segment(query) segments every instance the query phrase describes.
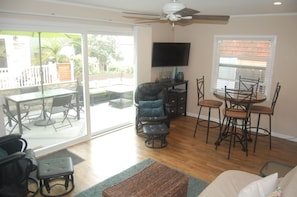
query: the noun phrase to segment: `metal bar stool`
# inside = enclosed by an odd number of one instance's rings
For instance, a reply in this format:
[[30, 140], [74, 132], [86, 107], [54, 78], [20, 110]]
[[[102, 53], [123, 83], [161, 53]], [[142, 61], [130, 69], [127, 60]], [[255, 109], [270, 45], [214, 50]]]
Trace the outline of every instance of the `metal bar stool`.
[[[219, 137], [215, 144], [217, 149], [218, 145], [220, 145], [221, 141], [225, 139], [230, 136], [229, 142], [228, 159], [230, 159], [231, 147], [233, 141], [233, 148], [235, 145], [235, 141], [239, 141], [242, 146], [243, 151], [246, 152], [246, 156], [248, 156], [248, 143], [247, 145], [248, 137], [248, 130], [247, 128], [250, 115], [250, 111], [251, 99], [253, 93], [253, 89], [249, 90], [227, 89], [225, 85], [225, 107], [223, 110], [224, 118], [223, 123], [226, 118], [226, 125], [223, 132], [223, 127], [221, 127]], [[237, 132], [237, 127], [241, 126], [241, 134]], [[231, 127], [231, 131], [229, 131], [229, 127]], [[242, 122], [241, 124], [238, 122]]]
[[[282, 86], [278, 83], [277, 83], [272, 102], [270, 107], [266, 106], [258, 105], [252, 105], [250, 111], [251, 114], [258, 114], [258, 117], [256, 129], [256, 135], [254, 143], [254, 152], [255, 152], [258, 135], [259, 130], [261, 130], [265, 132], [269, 137], [269, 147], [271, 151], [271, 120], [273, 113], [274, 115], [274, 110], [278, 97], [281, 87]], [[261, 128], [260, 125], [260, 121], [261, 115], [265, 115], [269, 116], [269, 130], [264, 128]]]
[[[196, 79], [197, 85], [197, 89], [198, 101], [197, 105], [200, 106], [198, 116], [196, 123], [196, 125], [193, 138], [194, 137], [195, 137], [197, 130], [198, 126], [206, 127], [207, 129], [206, 143], [208, 143], [209, 130], [210, 128], [214, 128], [221, 127], [221, 119], [220, 108], [223, 103], [223, 102], [215, 100], [209, 99], [205, 99], [204, 96], [204, 75], [202, 78]], [[218, 110], [219, 118], [219, 122], [212, 121], [210, 120], [211, 114], [211, 109], [216, 109]], [[206, 120], [200, 120], [200, 117], [201, 111], [203, 107], [206, 108], [208, 108], [208, 119]], [[206, 122], [207, 120], [207, 125], [203, 124], [203, 122]], [[210, 123], [215, 123], [212, 127], [210, 124]]]

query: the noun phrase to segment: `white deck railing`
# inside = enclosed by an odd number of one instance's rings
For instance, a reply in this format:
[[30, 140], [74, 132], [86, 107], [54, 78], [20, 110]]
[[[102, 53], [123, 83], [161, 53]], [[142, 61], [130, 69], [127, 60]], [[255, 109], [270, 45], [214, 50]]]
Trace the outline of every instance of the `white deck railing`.
[[[7, 68], [0, 68], [0, 89], [9, 89], [21, 87], [36, 86], [41, 84], [41, 70], [39, 66], [31, 66], [25, 68], [20, 72], [16, 72], [15, 70]], [[42, 66], [43, 78], [44, 84], [46, 84], [55, 83], [59, 81], [58, 78], [56, 64], [48, 64], [50, 65], [46, 65]]]

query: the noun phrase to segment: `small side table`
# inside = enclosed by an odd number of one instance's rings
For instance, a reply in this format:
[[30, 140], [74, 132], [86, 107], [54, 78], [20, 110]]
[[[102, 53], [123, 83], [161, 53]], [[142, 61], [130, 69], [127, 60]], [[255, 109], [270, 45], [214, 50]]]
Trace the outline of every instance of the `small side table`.
[[147, 138], [145, 141], [145, 145], [150, 148], [163, 148], [167, 146], [166, 136], [169, 134], [169, 130], [166, 124], [162, 123], [164, 124], [146, 125], [143, 126], [143, 131]]
[[[59, 158], [44, 160], [39, 161], [38, 169], [38, 173], [37, 176], [40, 181], [40, 193], [44, 196], [62, 196], [71, 192], [74, 188], [74, 181], [73, 174], [74, 172], [73, 165], [71, 157], [66, 157], [62, 158]], [[64, 193], [59, 193], [58, 195], [55, 191], [54, 193], [56, 194], [51, 195], [51, 189], [60, 186], [64, 187], [65, 191]], [[46, 188], [47, 193], [45, 193], [44, 188]], [[60, 188], [57, 188], [58, 191], [60, 191]]]
[[294, 167], [288, 165], [273, 161], [268, 161], [270, 162], [265, 163], [261, 170], [260, 171], [260, 176], [264, 177], [274, 173], [277, 172], [279, 177], [283, 177]]

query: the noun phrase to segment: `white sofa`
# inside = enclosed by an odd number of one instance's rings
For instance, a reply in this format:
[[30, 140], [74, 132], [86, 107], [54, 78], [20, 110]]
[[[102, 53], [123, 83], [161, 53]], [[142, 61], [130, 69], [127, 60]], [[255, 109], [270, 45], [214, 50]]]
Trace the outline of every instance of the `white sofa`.
[[198, 197], [292, 197], [297, 196], [297, 166], [291, 170], [283, 177], [278, 178], [277, 173], [275, 173], [264, 178], [257, 175], [242, 171], [236, 170], [229, 170], [222, 173], [211, 183], [202, 191]]

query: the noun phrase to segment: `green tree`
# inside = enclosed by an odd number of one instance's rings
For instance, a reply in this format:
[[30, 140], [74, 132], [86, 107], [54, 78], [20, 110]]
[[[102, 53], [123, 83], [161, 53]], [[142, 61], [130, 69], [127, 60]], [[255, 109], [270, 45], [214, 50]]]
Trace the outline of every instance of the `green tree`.
[[110, 65], [113, 60], [118, 61], [122, 60], [124, 58], [120, 56], [120, 55], [116, 50], [117, 45], [116, 41], [112, 36], [98, 35], [97, 36], [91, 35], [92, 36], [88, 36], [89, 56], [95, 58], [96, 58], [96, 63], [98, 66], [98, 72], [102, 72], [107, 71], [108, 66]]
[[82, 43], [81, 37], [73, 37], [69, 43], [73, 48], [75, 53], [73, 58], [74, 64], [74, 72], [75, 78], [83, 76], [82, 75], [82, 50], [81, 41]]
[[60, 53], [63, 47], [68, 46], [69, 46], [70, 40], [71, 39], [63, 38], [46, 38], [42, 40], [44, 41], [43, 42], [41, 47], [42, 51], [42, 57], [43, 61], [47, 61], [43, 63], [45, 63], [49, 61], [53, 61], [59, 63], [65, 62], [69, 62], [71, 60], [65, 55]]

